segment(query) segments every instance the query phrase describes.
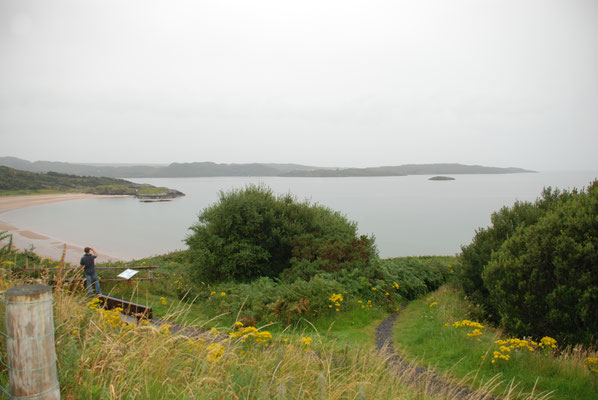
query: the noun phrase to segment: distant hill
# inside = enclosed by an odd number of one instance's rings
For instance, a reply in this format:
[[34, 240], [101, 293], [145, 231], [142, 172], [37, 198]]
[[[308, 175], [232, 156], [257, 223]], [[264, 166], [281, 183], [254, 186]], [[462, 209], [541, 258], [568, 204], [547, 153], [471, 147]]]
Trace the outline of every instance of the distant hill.
[[0, 165], [26, 171], [44, 173], [52, 171], [60, 173], [87, 176], [122, 178], [169, 177], [203, 177], [226, 176], [275, 176], [291, 171], [312, 170], [318, 167], [293, 164], [263, 164], [259, 163], [245, 164], [218, 164], [211, 162], [175, 163], [166, 166], [162, 165], [127, 165], [119, 164], [115, 165], [103, 164], [78, 164], [62, 162], [38, 161], [32, 162], [13, 157], [0, 157]]
[[121, 179], [102, 177], [68, 175], [55, 172], [39, 173], [18, 170], [0, 165], [0, 196], [4, 192], [18, 192], [31, 193], [52, 191], [65, 192], [76, 192], [112, 195], [132, 195], [141, 198], [171, 198], [185, 195], [178, 191], [162, 187], [156, 187], [146, 184], [138, 184]]
[[463, 174], [500, 174], [523, 173], [529, 173], [536, 172], [517, 168], [509, 168], [487, 167], [475, 165], [472, 166], [459, 164], [407, 164], [399, 166], [389, 166], [357, 169], [353, 168], [339, 169], [332, 171], [325, 170], [297, 171], [281, 174], [283, 176], [305, 177], [350, 176], [399, 176], [414, 175]]
[[280, 174], [280, 176], [291, 177], [364, 177], [387, 176], [404, 176], [407, 174], [399, 173], [387, 168], [382, 167], [380, 168], [361, 168], [329, 169], [321, 169], [297, 171], [298, 170]]
[[76, 164], [61, 162], [39, 161], [31, 162], [13, 157], [0, 157], [0, 165], [21, 170], [40, 173], [53, 172], [83, 176], [122, 178], [179, 177], [255, 176], [317, 177], [386, 176], [421, 175], [460, 174], [498, 174], [535, 172], [517, 168], [502, 168], [464, 165], [460, 164], [410, 164], [398, 166], [389, 166], [366, 168], [325, 168], [295, 164], [254, 163], [242, 164], [219, 164], [211, 162], [173, 163], [168, 165]]

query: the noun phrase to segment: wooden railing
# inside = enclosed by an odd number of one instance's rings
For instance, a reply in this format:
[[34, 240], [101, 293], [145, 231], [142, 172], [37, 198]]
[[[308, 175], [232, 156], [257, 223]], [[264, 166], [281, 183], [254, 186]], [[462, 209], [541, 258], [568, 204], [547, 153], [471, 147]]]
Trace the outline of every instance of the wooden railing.
[[[144, 281], [152, 281], [160, 279], [153, 276], [152, 270], [160, 268], [157, 266], [136, 266], [131, 268], [135, 270], [148, 270], [148, 277], [140, 278], [133, 277], [129, 279], [117, 278], [102, 278], [100, 282], [121, 282]], [[66, 271], [82, 271], [83, 267], [62, 267], [54, 268], [50, 267], [32, 268], [23, 267], [25, 268], [16, 268], [12, 271], [19, 272], [54, 271], [61, 274]], [[108, 267], [96, 266], [95, 270], [103, 270], [116, 271], [118, 270], [123, 271], [127, 268], [121, 267]], [[66, 278], [62, 280], [73, 280], [73, 278]], [[85, 278], [77, 278], [81, 280], [85, 280]]]

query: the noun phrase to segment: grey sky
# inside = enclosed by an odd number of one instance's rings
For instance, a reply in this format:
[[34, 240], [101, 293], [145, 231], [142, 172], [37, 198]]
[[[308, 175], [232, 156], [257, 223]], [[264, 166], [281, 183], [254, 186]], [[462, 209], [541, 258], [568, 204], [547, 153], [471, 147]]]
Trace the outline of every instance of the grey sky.
[[521, 167], [541, 170], [598, 168], [598, 0], [314, 0], [162, 1], [120, 0], [1, 0], [0, 7], [0, 154], [25, 158], [77, 162], [292, 162], [323, 166], [367, 166], [444, 162]]

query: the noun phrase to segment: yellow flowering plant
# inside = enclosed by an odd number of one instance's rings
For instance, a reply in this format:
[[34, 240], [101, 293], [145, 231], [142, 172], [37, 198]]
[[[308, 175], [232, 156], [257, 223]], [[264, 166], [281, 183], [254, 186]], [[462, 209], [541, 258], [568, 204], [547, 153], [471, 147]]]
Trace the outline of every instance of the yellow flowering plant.
[[597, 374], [598, 374], [598, 358], [588, 357], [587, 357], [584, 362], [585, 367], [592, 373]]
[[495, 340], [494, 343], [500, 347], [493, 352], [493, 358], [492, 363], [494, 364], [498, 360], [509, 360], [510, 358], [509, 354], [521, 350], [526, 350], [530, 352], [534, 352], [545, 349], [555, 349], [557, 346], [557, 341], [553, 338], [545, 336], [538, 342], [528, 339], [511, 338]]
[[328, 305], [329, 309], [334, 307], [337, 312], [339, 312], [341, 306], [344, 299], [342, 294], [338, 293], [340, 294], [333, 293], [329, 300], [332, 303]]

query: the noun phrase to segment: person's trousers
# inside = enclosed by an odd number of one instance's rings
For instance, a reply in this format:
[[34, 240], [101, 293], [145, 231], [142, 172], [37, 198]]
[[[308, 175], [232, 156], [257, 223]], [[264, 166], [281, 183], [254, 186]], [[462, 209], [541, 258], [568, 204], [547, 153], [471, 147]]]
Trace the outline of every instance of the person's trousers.
[[90, 273], [92, 274], [84, 273], [85, 276], [87, 281], [87, 285], [88, 293], [90, 297], [94, 295], [92, 287], [92, 283], [96, 284], [95, 285], [95, 290], [96, 294], [101, 294], [100, 284], [98, 279], [97, 272]]

